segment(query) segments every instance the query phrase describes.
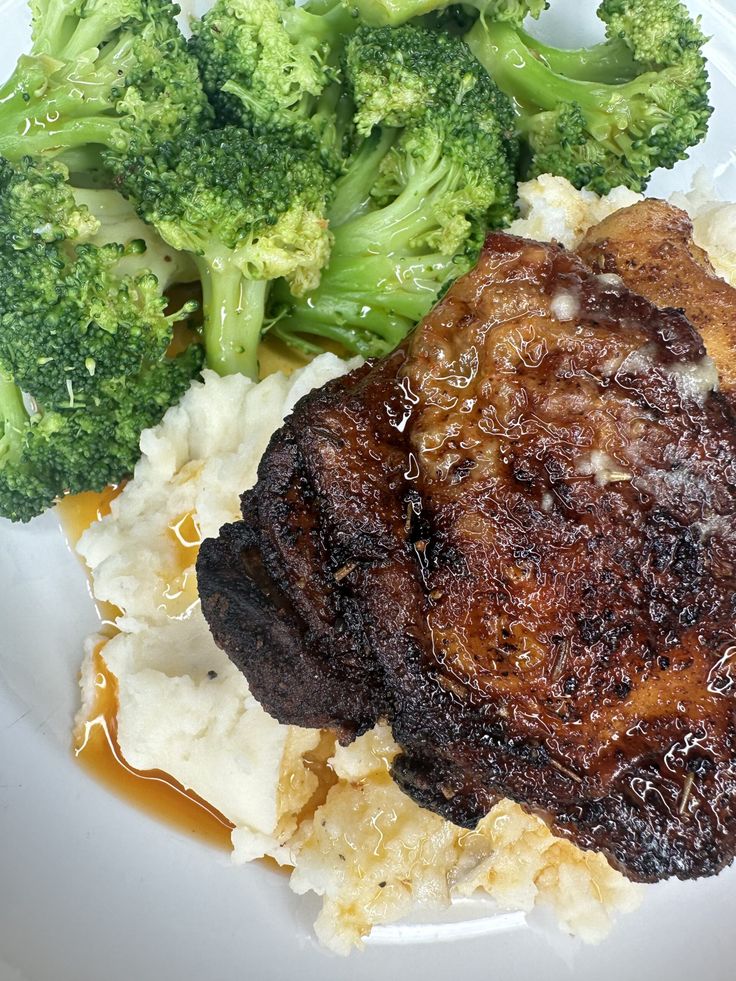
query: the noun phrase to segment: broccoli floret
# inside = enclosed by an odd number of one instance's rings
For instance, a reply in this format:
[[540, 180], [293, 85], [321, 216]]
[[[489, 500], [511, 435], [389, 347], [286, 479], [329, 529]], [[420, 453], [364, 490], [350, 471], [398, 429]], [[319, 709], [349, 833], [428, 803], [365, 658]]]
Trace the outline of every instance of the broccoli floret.
[[335, 243], [318, 289], [295, 301], [280, 290], [275, 299], [272, 333], [312, 354], [318, 349], [313, 339], [325, 337], [367, 357], [388, 353], [427, 312], [450, 281], [473, 267], [487, 227], [505, 225], [514, 214], [517, 145], [513, 129], [513, 108], [459, 39], [422, 27], [408, 26], [400, 28], [361, 28], [347, 43], [345, 69], [356, 105], [356, 124], [359, 132], [368, 134], [337, 185], [328, 213]]
[[176, 357], [146, 364], [137, 375], [117, 377], [104, 382], [84, 406], [59, 408], [41, 413], [32, 426], [25, 448], [24, 459], [35, 473], [42, 473], [54, 483], [57, 498], [63, 492], [77, 493], [87, 490], [99, 490], [131, 473], [140, 455], [140, 435], [143, 430], [157, 424], [170, 406], [177, 403], [201, 368], [204, 354], [200, 345], [192, 345]]
[[316, 6], [295, 6], [293, 0], [218, 0], [200, 21], [194, 24], [190, 47], [198, 63], [204, 88], [214, 108], [219, 125], [241, 125], [266, 124], [271, 128], [281, 126], [316, 133], [328, 156], [339, 168], [349, 116], [343, 103], [338, 69], [345, 38], [358, 21], [340, 0]]
[[131, 146], [139, 150], [151, 141], [177, 137], [191, 126], [207, 126], [211, 111], [203, 91], [195, 63], [174, 20], [179, 8], [166, 0], [89, 0], [85, 3], [62, 0], [37, 0], [33, 7], [35, 40], [31, 55], [22, 55], [11, 78], [0, 88], [0, 155], [15, 162], [26, 156], [69, 154], [75, 169], [84, 170], [100, 165], [101, 151], [124, 157]]
[[[702, 49], [705, 39], [698, 20], [693, 20], [681, 0], [602, 0], [598, 13], [605, 24], [608, 41], [583, 49], [565, 50], [546, 45], [521, 28], [526, 17], [539, 17], [548, 4], [541, 0], [477, 0], [468, 6], [481, 13], [465, 40], [500, 88], [516, 102], [525, 165], [521, 176], [530, 177], [548, 171], [569, 178], [577, 187], [586, 185], [603, 194], [619, 183], [643, 191], [654, 168], [671, 166], [687, 156], [688, 149], [704, 139], [711, 111], [708, 98], [709, 84]], [[453, 10], [442, 0], [354, 0], [365, 22], [397, 24], [419, 15]]]
[[[377, 126], [404, 127], [422, 121], [434, 107], [452, 112], [455, 103], [465, 116], [470, 105], [479, 103], [477, 86], [484, 84], [491, 92], [492, 108], [501, 108], [501, 125], [511, 127], [513, 122], [506, 100], [502, 99], [489, 81], [486, 74], [475, 65], [460, 41], [438, 32], [420, 27], [393, 29], [388, 27], [381, 29], [361, 29], [346, 49], [345, 68], [356, 106], [355, 115], [356, 128], [361, 135], [368, 135]], [[487, 110], [481, 114], [486, 121], [489, 115]]]
[[588, 51], [557, 51], [530, 38], [528, 34], [509, 24], [478, 21], [466, 37], [471, 50], [518, 109], [518, 128], [527, 145], [526, 177], [548, 172], [567, 177], [573, 184], [604, 193], [621, 184], [642, 192], [656, 167], [670, 167], [687, 156], [687, 150], [703, 139], [712, 110], [708, 100], [709, 82], [701, 49], [705, 38], [680, 3], [669, 0], [607, 0], [598, 11], [606, 22], [610, 40]]
[[171, 342], [173, 318], [165, 315], [167, 302], [154, 275], [145, 267], [128, 276], [118, 269], [121, 261], [140, 256], [146, 245], [140, 240], [98, 246], [85, 241], [99, 232], [99, 223], [84, 206], [79, 206], [67, 181], [67, 168], [55, 161], [32, 162], [28, 157], [15, 166], [0, 160], [0, 258], [2, 265], [0, 299], [0, 363], [24, 391], [28, 391], [43, 404], [84, 404], [107, 378], [137, 374], [145, 362], [155, 362], [162, 358]]
[[0, 372], [0, 515], [14, 521], [26, 522], [50, 507], [54, 500], [56, 492], [53, 482], [43, 471], [39, 472], [24, 458], [25, 446], [31, 432], [31, 421], [24, 405], [22, 393], [9, 377]]
[[302, 294], [314, 288], [329, 254], [330, 239], [325, 216], [325, 203], [330, 181], [316, 144], [295, 143], [286, 130], [254, 132], [227, 126], [159, 147], [156, 152], [133, 162], [119, 186], [136, 201], [142, 218], [155, 225], [162, 237], [175, 248], [193, 253], [203, 284], [204, 336], [208, 365], [222, 374], [241, 372], [256, 379], [258, 371], [257, 352], [263, 326], [265, 306], [271, 279], [286, 277], [294, 294]]
[[701, 30], [699, 17], [694, 20], [681, 0], [603, 0], [598, 10], [598, 16], [604, 21], [608, 38], [626, 45], [637, 63], [652, 70], [679, 63], [688, 52], [699, 56], [707, 39]]
[[21, 392], [7, 376], [0, 374], [0, 515], [14, 521], [27, 521], [45, 510], [66, 493], [78, 493], [89, 490], [99, 491], [131, 474], [140, 455], [139, 446], [141, 432], [159, 422], [168, 407], [178, 401], [202, 367], [203, 349], [195, 344], [175, 358], [166, 358], [145, 366], [138, 375], [105, 381], [86, 405], [46, 410], [40, 408], [31, 415], [26, 410]]
[[[95, 205], [116, 205], [114, 192], [75, 192], [67, 182], [67, 169], [56, 161], [32, 161], [28, 157], [15, 166], [0, 159], [0, 260], [2, 264], [0, 309], [0, 515], [24, 522], [47, 508], [63, 493], [100, 489], [130, 473], [137, 459], [140, 431], [158, 422], [166, 409], [178, 399], [201, 368], [204, 351], [195, 344], [177, 358], [167, 357], [175, 323], [192, 305], [172, 317], [164, 314], [166, 302], [155, 277], [142, 265], [144, 242], [93, 244], [90, 240], [103, 235], [99, 221], [75, 196], [93, 196]], [[134, 234], [143, 223], [129, 216], [115, 228]], [[126, 262], [139, 265], [123, 273], [119, 267]], [[28, 412], [21, 391], [25, 392], [33, 413]]]
[[[372, 26], [399, 26], [412, 19], [443, 10], [453, 5], [452, 0], [393, 0], [349, 0], [349, 5], [357, 11], [363, 23]], [[470, 0], [462, 6], [477, 11], [485, 18], [491, 20], [509, 22], [519, 25], [528, 17], [538, 18], [549, 5], [548, 0]]]

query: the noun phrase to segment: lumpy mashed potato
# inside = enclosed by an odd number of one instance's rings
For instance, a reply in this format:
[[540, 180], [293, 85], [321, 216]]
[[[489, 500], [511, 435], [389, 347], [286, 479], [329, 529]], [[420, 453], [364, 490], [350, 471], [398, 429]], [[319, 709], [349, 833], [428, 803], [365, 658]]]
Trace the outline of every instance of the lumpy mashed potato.
[[[123, 611], [116, 624], [120, 632], [104, 648], [104, 660], [118, 681], [118, 739], [123, 756], [135, 769], [162, 769], [212, 804], [234, 824], [239, 855], [248, 859], [272, 853], [279, 860], [290, 861], [290, 853], [282, 848], [296, 829], [296, 816], [314, 794], [318, 781], [303, 760], [320, 745], [320, 732], [282, 726], [265, 713], [251, 695], [243, 676], [214, 644], [199, 607], [194, 566], [200, 541], [239, 515], [239, 494], [256, 482], [258, 463], [271, 435], [303, 394], [345, 372], [349, 365], [332, 355], [325, 355], [290, 377], [276, 373], [257, 385], [240, 375], [223, 378], [205, 371], [203, 383], [195, 382], [177, 407], [170, 408], [160, 425], [141, 434], [142, 455], [132, 480], [112, 505], [111, 514], [84, 533], [77, 547], [91, 570], [94, 593]], [[82, 670], [83, 692], [88, 702], [93, 693], [88, 670]]]
[[[323, 944], [342, 954], [361, 944], [374, 925], [392, 922], [420, 908], [444, 908], [456, 897], [487, 895], [501, 909], [529, 911], [538, 901], [550, 904], [563, 928], [591, 942], [606, 936], [614, 916], [637, 906], [642, 891], [612, 869], [604, 858], [554, 837], [543, 822], [509, 801], [500, 802], [474, 831], [466, 831], [415, 805], [391, 780], [388, 769], [397, 750], [388, 727], [380, 725], [345, 748], [320, 731], [283, 726], [266, 714], [249, 692], [245, 679], [213, 642], [198, 604], [194, 567], [199, 543], [239, 516], [239, 495], [255, 483], [258, 463], [270, 437], [301, 395], [346, 371], [351, 365], [327, 353], [288, 378], [276, 373], [257, 385], [242, 376], [221, 377], [207, 371], [157, 427], [142, 434], [142, 455], [133, 479], [112, 505], [111, 514], [87, 530], [77, 547], [92, 571], [95, 596], [120, 608], [119, 634], [106, 644], [103, 657], [119, 683], [118, 738], [124, 757], [137, 769], [163, 769], [214, 806], [233, 823], [233, 859], [241, 864], [266, 855], [293, 869], [290, 886], [297, 893], [315, 892], [324, 898], [315, 929]], [[522, 214], [512, 231], [532, 237], [558, 240], [573, 248], [593, 223], [639, 198], [623, 188], [603, 198], [576, 190], [560, 178], [546, 177], [520, 186]], [[694, 218], [697, 239], [721, 274], [732, 278], [736, 269], [733, 240], [736, 207], [717, 204], [702, 178], [694, 192], [677, 200]], [[82, 680], [84, 720], [93, 691], [90, 681], [91, 641]]]

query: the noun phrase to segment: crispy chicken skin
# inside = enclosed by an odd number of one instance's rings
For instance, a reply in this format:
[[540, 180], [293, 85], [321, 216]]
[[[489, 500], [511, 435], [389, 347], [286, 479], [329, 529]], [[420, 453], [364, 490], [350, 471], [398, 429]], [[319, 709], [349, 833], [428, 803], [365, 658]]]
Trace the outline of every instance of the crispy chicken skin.
[[590, 230], [578, 250], [579, 255], [595, 270], [619, 275], [628, 287], [659, 306], [682, 309], [690, 321], [700, 332], [709, 355], [715, 360], [720, 376], [722, 389], [731, 402], [736, 406], [736, 290], [715, 274], [705, 252], [694, 243], [692, 223], [685, 212], [661, 200], [647, 199], [627, 208], [617, 211]]
[[732, 860], [736, 846], [736, 422], [697, 332], [677, 310], [662, 311], [559, 248], [494, 232], [489, 236], [477, 267], [455, 285], [398, 351], [306, 396], [269, 445], [254, 489], [242, 497], [243, 518], [201, 548], [198, 571], [202, 607], [218, 644], [232, 657], [267, 710], [282, 722], [335, 728], [344, 741], [387, 718], [403, 751], [394, 764], [394, 778], [416, 802], [470, 828], [502, 797], [513, 798], [583, 848], [601, 849], [627, 876], [642, 881], [714, 874]]

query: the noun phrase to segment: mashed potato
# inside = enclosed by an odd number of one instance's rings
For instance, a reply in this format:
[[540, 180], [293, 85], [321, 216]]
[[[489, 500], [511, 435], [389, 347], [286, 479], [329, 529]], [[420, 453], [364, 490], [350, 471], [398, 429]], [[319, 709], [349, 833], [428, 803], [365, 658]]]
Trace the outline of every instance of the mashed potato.
[[535, 180], [519, 184], [519, 209], [521, 217], [511, 224], [509, 231], [520, 236], [545, 241], [556, 240], [570, 249], [576, 248], [589, 228], [601, 221], [613, 212], [637, 203], [643, 196], [623, 187], [614, 189], [604, 198], [588, 190], [577, 191], [566, 178], [549, 175], [543, 175]]
[[[323, 944], [342, 954], [361, 944], [373, 926], [393, 921], [419, 908], [444, 908], [456, 897], [487, 895], [499, 908], [529, 911], [538, 901], [550, 904], [564, 929], [594, 943], [606, 935], [616, 914], [637, 907], [642, 891], [610, 867], [605, 859], [554, 837], [543, 823], [508, 800], [498, 804], [472, 833], [416, 806], [390, 779], [389, 766], [397, 750], [388, 727], [380, 725], [345, 748], [325, 733], [280, 725], [260, 708], [241, 675], [214, 645], [198, 604], [194, 568], [199, 542], [239, 515], [239, 495], [255, 483], [258, 463], [270, 437], [301, 395], [349, 369], [349, 364], [325, 354], [289, 378], [276, 373], [257, 385], [240, 376], [221, 378], [208, 371], [156, 428], [142, 435], [142, 457], [133, 479], [113, 504], [111, 514], [88, 530], [77, 547], [92, 571], [94, 595], [121, 608], [117, 635], [104, 648], [104, 658], [119, 682], [118, 738], [124, 757], [138, 769], [162, 769], [215, 806], [233, 823], [233, 859], [239, 864], [267, 855], [292, 868], [291, 887], [297, 893], [315, 892], [324, 898], [315, 929]], [[617, 209], [635, 202], [639, 196], [620, 188], [604, 198], [574, 189], [564, 180], [547, 176], [520, 186], [522, 216], [513, 226], [514, 233], [576, 245], [590, 226]], [[733, 279], [736, 269], [733, 236], [736, 207], [719, 205], [702, 178], [693, 193], [676, 200], [693, 215], [698, 240], [722, 274]], [[90, 699], [89, 671], [82, 670], [83, 702]]]
[[[118, 738], [124, 758], [137, 769], [162, 769], [212, 804], [235, 825], [234, 837], [241, 859], [272, 855], [280, 861], [291, 861], [290, 851], [283, 848], [296, 827], [296, 817], [314, 793], [318, 780], [303, 761], [320, 745], [320, 732], [282, 726], [265, 713], [251, 695], [243, 676], [214, 644], [199, 607], [194, 566], [199, 542], [239, 515], [239, 494], [255, 482], [258, 463], [271, 435], [303, 394], [345, 372], [350, 365], [332, 355], [324, 355], [288, 379], [277, 373], [257, 385], [240, 375], [223, 378], [206, 371], [203, 383], [194, 383], [178, 406], [171, 408], [160, 425], [141, 434], [142, 455], [133, 479], [113, 503], [110, 515], [87, 530], [77, 548], [91, 570], [94, 592], [123, 611], [116, 624], [121, 632], [105, 645], [104, 660], [118, 680]], [[279, 781], [288, 770], [288, 793], [283, 793]], [[92, 694], [90, 686], [84, 684], [87, 704]]]
[[563, 928], [589, 942], [601, 941], [610, 930], [613, 916], [639, 906], [641, 890], [612, 869], [601, 855], [585, 852], [553, 836], [543, 822], [509, 800], [498, 803], [473, 831], [464, 830], [417, 806], [401, 792], [389, 775], [389, 764], [398, 750], [387, 727], [379, 726], [347, 748], [338, 748], [330, 761], [338, 781], [312, 819], [301, 824], [292, 843], [297, 856], [290, 886], [298, 893], [314, 891], [325, 898], [314, 928], [322, 944], [340, 953], [348, 953], [377, 924], [388, 923], [411, 913], [418, 907], [440, 909], [457, 897], [488, 895], [500, 909], [530, 911], [538, 901], [550, 904]]
[[674, 194], [671, 199], [672, 203], [686, 211], [693, 222], [695, 242], [708, 253], [712, 265], [717, 274], [732, 284], [736, 284], [736, 203], [725, 204], [720, 200], [707, 171], [701, 168], [696, 175], [693, 188], [688, 194]]

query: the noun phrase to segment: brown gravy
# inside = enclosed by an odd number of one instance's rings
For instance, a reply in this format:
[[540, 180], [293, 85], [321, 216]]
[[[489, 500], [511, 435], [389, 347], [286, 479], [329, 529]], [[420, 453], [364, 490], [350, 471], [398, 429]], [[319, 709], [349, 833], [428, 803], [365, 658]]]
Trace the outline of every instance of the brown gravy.
[[122, 755], [117, 740], [117, 680], [107, 669], [103, 656], [104, 640], [94, 655], [95, 676], [95, 702], [88, 719], [75, 734], [74, 752], [78, 761], [87, 772], [106, 787], [141, 810], [181, 832], [189, 834], [218, 848], [229, 849], [232, 825], [222, 814], [193, 792], [186, 789], [170, 775], [160, 770], [139, 771], [128, 764]]
[[[222, 814], [197, 795], [186, 789], [170, 775], [160, 770], [140, 771], [129, 765], [122, 755], [117, 740], [117, 681], [105, 664], [103, 652], [106, 640], [102, 639], [94, 655], [95, 679], [95, 699], [89, 717], [75, 732], [73, 749], [77, 760], [96, 780], [135, 806], [172, 827], [221, 848], [229, 849], [232, 825]], [[111, 487], [100, 493], [89, 492], [64, 498], [58, 506], [59, 519], [70, 546], [73, 550], [84, 531], [95, 521], [109, 513], [111, 503], [123, 487]], [[98, 604], [103, 633], [109, 638], [115, 635], [115, 618], [119, 612], [112, 604]], [[176, 530], [189, 532], [190, 527], [184, 520]], [[189, 547], [182, 542], [182, 549]]]

